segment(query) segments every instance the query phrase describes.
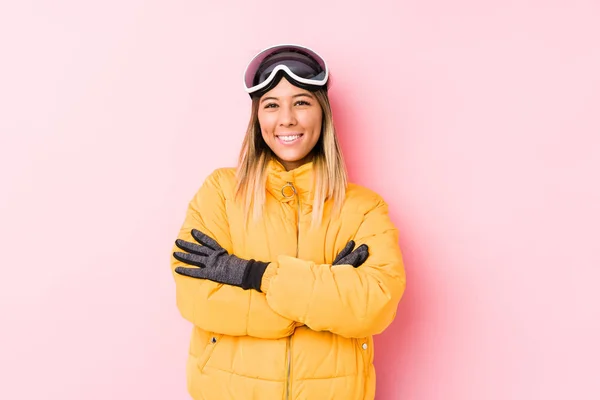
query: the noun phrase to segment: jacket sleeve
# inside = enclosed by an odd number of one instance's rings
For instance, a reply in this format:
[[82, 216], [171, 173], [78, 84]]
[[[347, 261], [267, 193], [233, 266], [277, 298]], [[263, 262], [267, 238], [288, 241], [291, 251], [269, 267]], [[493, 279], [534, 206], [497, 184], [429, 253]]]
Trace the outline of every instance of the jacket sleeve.
[[[208, 280], [193, 278], [177, 274], [174, 270], [177, 266], [191, 267], [173, 258], [171, 253], [171, 269], [176, 285], [176, 302], [181, 315], [196, 326], [207, 331], [235, 336], [246, 335], [264, 338], [276, 338], [290, 336], [296, 324], [272, 311], [266, 304], [265, 294], [252, 290], [244, 290], [235, 286], [226, 285]], [[188, 205], [185, 219], [177, 238], [195, 243], [190, 231], [195, 228], [209, 235], [231, 254], [232, 245], [226, 211], [225, 199], [219, 183], [219, 170], [215, 170], [207, 179]], [[173, 245], [172, 252], [181, 251], [177, 246]], [[260, 307], [260, 302], [265, 303], [265, 307]]]
[[277, 261], [270, 265], [263, 280], [262, 290], [267, 293], [267, 300], [271, 308], [285, 317], [303, 323], [313, 330], [328, 331], [346, 337], [363, 337], [380, 333], [393, 321], [406, 284], [404, 265], [398, 243], [398, 233], [389, 218], [387, 205], [379, 196], [376, 206], [366, 213], [355, 237], [356, 246], [365, 243], [369, 248], [369, 256], [365, 263], [358, 268], [348, 265], [333, 266], [328, 264], [319, 264], [288, 256], [280, 256]]

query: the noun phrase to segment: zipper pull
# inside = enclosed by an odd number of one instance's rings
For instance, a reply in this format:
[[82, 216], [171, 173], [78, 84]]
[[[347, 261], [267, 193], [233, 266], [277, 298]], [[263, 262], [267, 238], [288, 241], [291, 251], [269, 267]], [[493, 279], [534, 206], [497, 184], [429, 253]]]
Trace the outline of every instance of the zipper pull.
[[283, 197], [287, 199], [290, 198], [295, 197], [297, 193], [296, 189], [292, 183], [288, 182], [282, 187], [281, 192]]

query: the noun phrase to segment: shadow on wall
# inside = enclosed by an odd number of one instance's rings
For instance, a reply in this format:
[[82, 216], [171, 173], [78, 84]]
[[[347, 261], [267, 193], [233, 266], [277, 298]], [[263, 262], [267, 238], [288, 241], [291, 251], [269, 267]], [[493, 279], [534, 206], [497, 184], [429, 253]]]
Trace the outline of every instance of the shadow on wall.
[[[403, 398], [404, 388], [410, 381], [427, 379], [422, 372], [415, 369], [415, 364], [424, 365], [419, 361], [427, 352], [427, 341], [418, 339], [426, 336], [427, 324], [419, 323], [435, 312], [435, 297], [426, 290], [434, 286], [424, 281], [429, 279], [426, 274], [427, 268], [419, 267], [417, 235], [411, 234], [408, 215], [404, 215], [400, 208], [404, 201], [400, 198], [402, 191], [393, 190], [383, 196], [390, 206], [390, 217], [400, 232], [400, 243], [407, 275], [407, 288], [401, 301], [395, 319], [385, 332], [375, 337], [375, 362], [377, 378], [377, 399], [390, 399]], [[331, 101], [338, 137], [343, 150], [350, 180], [361, 184], [388, 179], [382, 176], [373, 177], [374, 174], [380, 174], [382, 170], [399, 167], [401, 165], [385, 165], [391, 161], [401, 163], [398, 158], [380, 157], [376, 154], [381, 151], [381, 146], [385, 146], [385, 141], [373, 140], [378, 132], [368, 132], [369, 118], [376, 118], [375, 113], [361, 107], [364, 102], [356, 97], [332, 93]], [[375, 183], [373, 187], [366, 185], [377, 191]]]

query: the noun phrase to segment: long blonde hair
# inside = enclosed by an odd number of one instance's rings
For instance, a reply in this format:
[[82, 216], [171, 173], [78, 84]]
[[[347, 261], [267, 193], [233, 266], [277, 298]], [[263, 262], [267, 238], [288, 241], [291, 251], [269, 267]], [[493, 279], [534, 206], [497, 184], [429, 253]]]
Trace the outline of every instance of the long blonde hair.
[[[322, 120], [321, 135], [315, 147], [311, 150], [313, 155], [314, 187], [313, 211], [311, 228], [318, 226], [322, 221], [325, 202], [333, 198], [333, 215], [338, 214], [344, 201], [347, 184], [347, 174], [343, 157], [336, 135], [331, 108], [327, 92], [323, 89], [313, 92], [322, 110]], [[251, 215], [255, 221], [262, 218], [266, 197], [266, 169], [270, 160], [277, 158], [263, 139], [258, 118], [259, 98], [253, 98], [250, 119], [240, 154], [237, 175], [236, 197], [242, 199], [246, 223], [250, 220]]]

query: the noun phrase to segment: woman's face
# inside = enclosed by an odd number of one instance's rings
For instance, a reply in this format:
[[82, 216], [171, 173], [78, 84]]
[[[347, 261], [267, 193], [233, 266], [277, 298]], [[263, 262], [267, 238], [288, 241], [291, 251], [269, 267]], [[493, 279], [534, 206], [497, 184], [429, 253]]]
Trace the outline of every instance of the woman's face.
[[322, 122], [322, 110], [315, 96], [309, 91], [296, 87], [283, 78], [276, 87], [263, 95], [259, 100], [258, 117], [263, 139], [278, 158], [287, 171], [296, 168], [311, 160], [311, 151], [319, 140]]

